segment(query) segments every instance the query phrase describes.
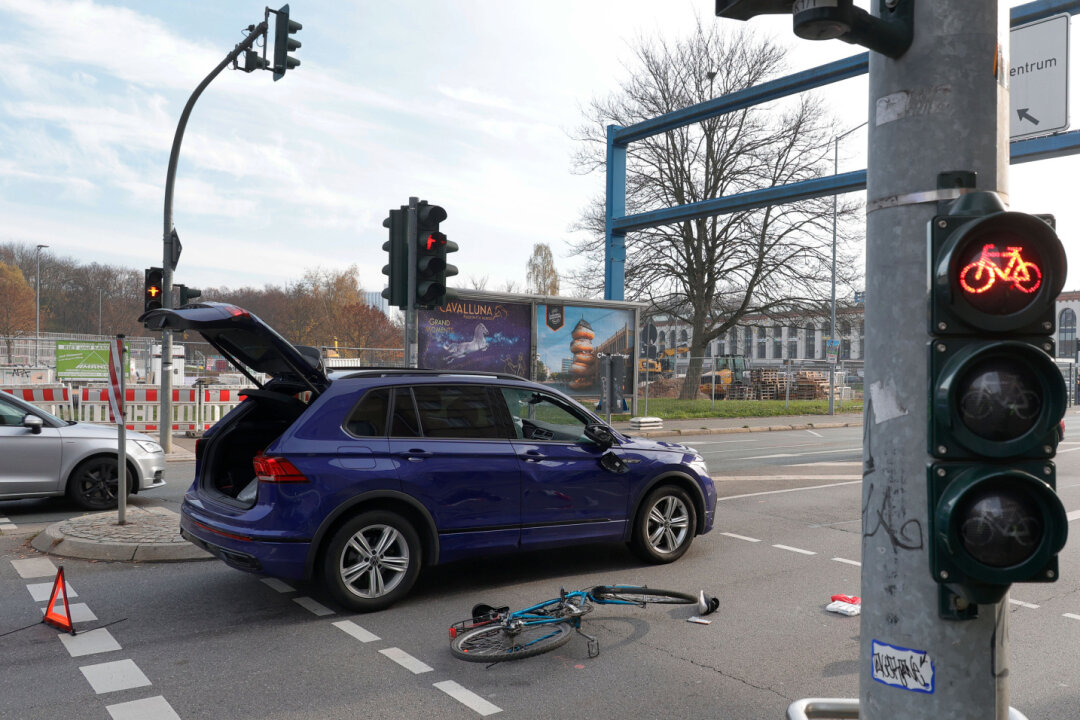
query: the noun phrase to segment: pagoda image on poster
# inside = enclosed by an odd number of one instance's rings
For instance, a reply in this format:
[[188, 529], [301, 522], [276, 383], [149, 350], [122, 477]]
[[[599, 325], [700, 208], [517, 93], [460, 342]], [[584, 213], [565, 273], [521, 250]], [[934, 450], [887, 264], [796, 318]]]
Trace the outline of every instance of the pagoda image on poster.
[[[570, 306], [546, 306], [542, 304], [537, 307], [536, 319], [537, 357], [537, 380], [575, 396], [596, 396], [601, 392], [600, 356], [625, 355], [628, 368], [632, 370], [635, 341], [633, 313], [629, 310], [604, 307]], [[626, 378], [633, 378], [632, 372], [628, 372]]]
[[525, 304], [462, 299], [449, 302], [443, 307], [420, 311], [418, 315], [418, 358], [420, 368], [508, 373], [528, 377], [531, 352], [531, 307]]

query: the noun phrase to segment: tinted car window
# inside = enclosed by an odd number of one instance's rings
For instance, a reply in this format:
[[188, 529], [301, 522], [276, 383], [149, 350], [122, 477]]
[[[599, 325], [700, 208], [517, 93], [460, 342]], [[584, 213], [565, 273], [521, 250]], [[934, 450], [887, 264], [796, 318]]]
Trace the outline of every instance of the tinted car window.
[[439, 438], [499, 438], [504, 437], [499, 427], [487, 389], [481, 386], [452, 386], [418, 385], [413, 390], [424, 436]]
[[587, 440], [584, 433], [587, 420], [559, 398], [529, 389], [511, 388], [502, 388], [502, 393], [514, 422], [516, 437], [523, 439], [575, 442]]
[[361, 399], [348, 418], [345, 425], [347, 430], [353, 435], [365, 437], [386, 435], [386, 422], [389, 405], [390, 394], [388, 389], [369, 390]]
[[411, 388], [405, 388], [395, 388], [394, 393], [393, 413], [391, 420], [391, 436], [398, 437], [417, 437], [421, 435]]

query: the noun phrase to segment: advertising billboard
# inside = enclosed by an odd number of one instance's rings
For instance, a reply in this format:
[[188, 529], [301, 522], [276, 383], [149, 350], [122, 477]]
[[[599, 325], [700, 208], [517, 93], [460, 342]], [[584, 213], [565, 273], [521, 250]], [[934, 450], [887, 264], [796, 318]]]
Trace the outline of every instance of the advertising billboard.
[[[109, 376], [108, 364], [109, 356], [109, 341], [71, 341], [57, 340], [56, 345], [56, 375], [62, 381], [75, 381], [108, 382]], [[125, 342], [124, 369], [130, 377], [130, 346]]]
[[636, 339], [634, 313], [629, 309], [572, 305], [538, 304], [536, 323], [537, 353], [537, 375], [544, 382], [572, 395], [598, 396], [601, 391], [599, 355], [628, 355], [625, 361], [627, 365], [626, 382], [632, 382], [632, 368]]
[[528, 378], [532, 351], [531, 333], [532, 323], [532, 309], [530, 304], [470, 299], [452, 300], [442, 307], [418, 311], [418, 363], [421, 368], [509, 373]]

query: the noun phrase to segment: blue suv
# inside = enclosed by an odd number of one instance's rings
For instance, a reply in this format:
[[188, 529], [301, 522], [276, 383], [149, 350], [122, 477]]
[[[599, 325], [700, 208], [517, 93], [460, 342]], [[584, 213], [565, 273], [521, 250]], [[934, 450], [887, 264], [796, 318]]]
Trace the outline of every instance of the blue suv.
[[151, 328], [198, 332], [258, 387], [241, 391], [244, 401], [210, 429], [198, 444], [195, 478], [181, 505], [182, 536], [236, 568], [291, 579], [318, 578], [340, 605], [360, 612], [383, 609], [409, 593], [422, 567], [498, 553], [598, 542], [625, 541], [648, 563], [670, 563], [685, 554], [695, 536], [712, 528], [716, 496], [702, 456], [685, 446], [624, 436], [563, 393], [513, 375], [384, 368], [324, 373], [315, 349], [293, 346], [251, 313], [231, 305], [208, 302], [150, 311], [139, 318]]

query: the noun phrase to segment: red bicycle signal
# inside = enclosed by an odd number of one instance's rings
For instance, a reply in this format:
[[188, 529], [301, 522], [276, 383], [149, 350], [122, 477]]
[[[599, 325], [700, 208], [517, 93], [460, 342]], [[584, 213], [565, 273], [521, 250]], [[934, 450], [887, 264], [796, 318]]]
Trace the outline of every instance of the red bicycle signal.
[[[1024, 259], [1022, 255], [1023, 246], [1008, 246], [1001, 252], [996, 244], [984, 244], [979, 258], [963, 267], [959, 275], [959, 282], [965, 292], [978, 295], [989, 291], [998, 279], [1011, 284], [1013, 288], [1025, 293], [1034, 293], [1042, 284], [1042, 272], [1036, 263]], [[1003, 269], [998, 263], [998, 259], [1008, 259]]]

